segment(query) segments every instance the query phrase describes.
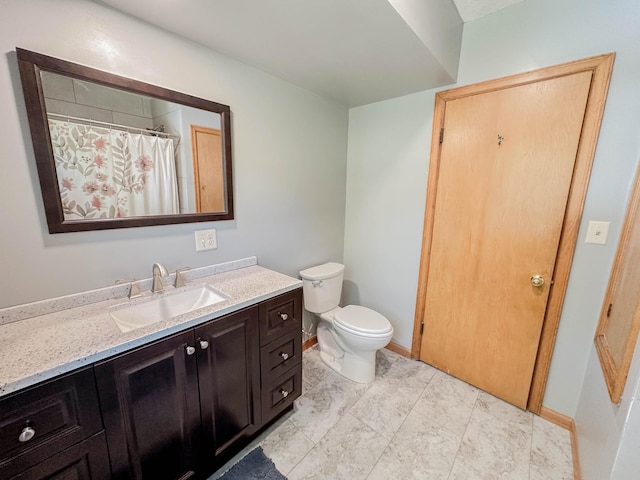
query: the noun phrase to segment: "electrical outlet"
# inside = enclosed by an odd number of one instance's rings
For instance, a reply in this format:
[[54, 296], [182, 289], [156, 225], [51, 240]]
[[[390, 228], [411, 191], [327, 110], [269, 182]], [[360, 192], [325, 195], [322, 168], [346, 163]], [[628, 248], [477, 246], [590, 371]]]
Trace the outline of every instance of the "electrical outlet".
[[215, 249], [217, 248], [216, 229], [208, 229], [206, 230], [195, 231], [195, 235], [196, 251], [201, 251]]

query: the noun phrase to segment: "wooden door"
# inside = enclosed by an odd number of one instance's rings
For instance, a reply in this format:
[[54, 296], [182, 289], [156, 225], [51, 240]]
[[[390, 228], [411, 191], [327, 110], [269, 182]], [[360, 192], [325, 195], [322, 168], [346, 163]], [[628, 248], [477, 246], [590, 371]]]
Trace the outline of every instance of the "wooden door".
[[196, 212], [226, 212], [225, 197], [225, 179], [224, 164], [222, 158], [222, 142], [220, 130], [191, 125], [191, 131], [196, 203]]
[[260, 372], [258, 334], [258, 307], [252, 307], [210, 322], [195, 329], [203, 432], [203, 460], [209, 464], [204, 468], [209, 470], [213, 463], [216, 468], [220, 466], [243, 447], [248, 439], [261, 426], [260, 405]]
[[109, 452], [113, 479], [148, 479], [185, 480], [196, 475], [197, 456], [196, 447], [200, 429], [200, 416], [195, 349], [187, 352], [186, 347], [194, 347], [193, 330], [178, 334], [96, 365], [95, 369]]
[[[456, 99], [446, 104], [427, 285], [421, 355], [422, 360], [522, 408], [526, 407], [565, 214], [593, 72], [587, 71]], [[532, 277], [538, 275], [544, 285], [535, 286]]]

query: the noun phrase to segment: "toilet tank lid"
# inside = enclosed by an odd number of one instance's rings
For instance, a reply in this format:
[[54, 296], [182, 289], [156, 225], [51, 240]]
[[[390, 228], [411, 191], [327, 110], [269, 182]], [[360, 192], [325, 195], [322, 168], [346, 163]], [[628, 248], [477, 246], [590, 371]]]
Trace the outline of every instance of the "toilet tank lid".
[[308, 268], [299, 272], [303, 280], [321, 280], [331, 278], [343, 273], [344, 269], [344, 265], [337, 263], [333, 262], [329, 262], [324, 264]]

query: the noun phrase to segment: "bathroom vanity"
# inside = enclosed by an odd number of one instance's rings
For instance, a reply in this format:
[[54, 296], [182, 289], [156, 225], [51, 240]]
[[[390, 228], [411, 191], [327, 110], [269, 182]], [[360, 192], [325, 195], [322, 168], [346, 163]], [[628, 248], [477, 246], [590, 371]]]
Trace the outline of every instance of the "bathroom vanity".
[[[225, 295], [228, 300], [163, 322], [121, 333], [108, 314], [122, 298], [97, 302], [0, 325], [0, 368], [0, 478], [15, 479], [71, 478], [88, 479], [168, 479], [207, 478], [254, 438], [259, 431], [292, 408], [293, 402], [301, 393], [302, 294], [299, 281], [255, 265], [199, 278], [194, 283], [206, 283]], [[76, 318], [77, 335], [69, 339], [49, 338], [48, 355], [16, 359], [23, 372], [9, 372], [7, 358], [11, 340], [34, 328], [27, 341], [45, 341], [56, 329], [56, 321], [66, 317]], [[88, 348], [79, 348], [83, 339]]]

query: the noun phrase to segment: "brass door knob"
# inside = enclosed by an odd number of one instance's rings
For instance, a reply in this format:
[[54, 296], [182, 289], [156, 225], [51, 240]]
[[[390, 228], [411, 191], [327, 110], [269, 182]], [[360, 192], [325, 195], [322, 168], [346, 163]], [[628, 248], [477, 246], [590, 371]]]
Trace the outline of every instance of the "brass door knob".
[[537, 275], [533, 275], [530, 279], [531, 283], [532, 286], [537, 287], [541, 287], [543, 286], [545, 282], [544, 278], [540, 275], [536, 274]]

